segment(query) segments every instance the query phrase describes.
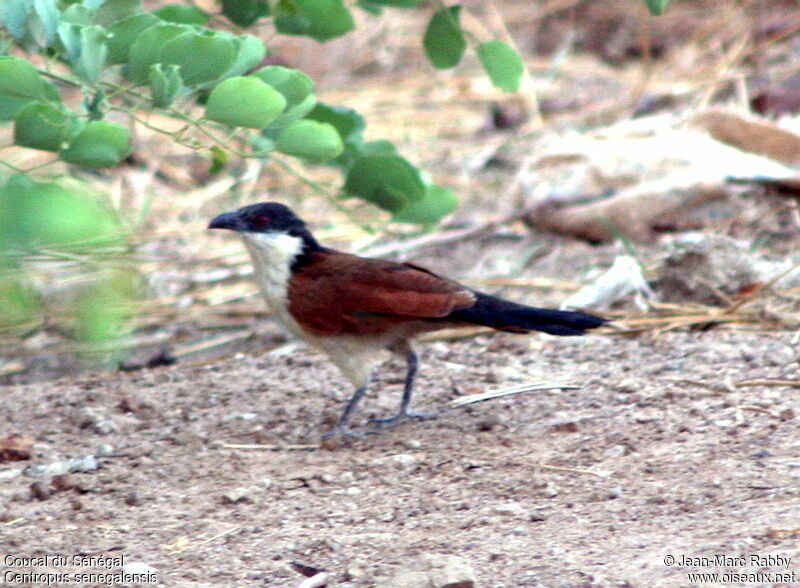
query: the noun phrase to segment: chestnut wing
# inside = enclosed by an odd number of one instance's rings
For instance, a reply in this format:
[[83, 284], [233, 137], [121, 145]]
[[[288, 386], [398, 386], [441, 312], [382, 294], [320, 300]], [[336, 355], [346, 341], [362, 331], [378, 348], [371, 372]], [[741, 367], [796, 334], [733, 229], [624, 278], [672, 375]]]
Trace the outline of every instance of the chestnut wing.
[[437, 319], [445, 317], [454, 311], [470, 307], [475, 302], [475, 294], [455, 282], [413, 265], [364, 258], [337, 252], [317, 252], [311, 262], [295, 272], [289, 283], [289, 309], [294, 318], [303, 328], [319, 334], [363, 334], [380, 333], [399, 323], [411, 320]]

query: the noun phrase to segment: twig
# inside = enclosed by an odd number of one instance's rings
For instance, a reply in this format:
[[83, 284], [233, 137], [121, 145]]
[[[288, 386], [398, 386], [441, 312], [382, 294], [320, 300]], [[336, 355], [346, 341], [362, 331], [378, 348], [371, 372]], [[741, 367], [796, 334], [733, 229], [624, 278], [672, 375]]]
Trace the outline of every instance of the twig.
[[602, 478], [607, 476], [602, 473], [594, 472], [590, 470], [586, 470], [561, 466], [557, 466], [545, 464], [535, 463], [534, 462], [533, 466], [543, 469], [566, 472], [582, 474], [587, 474], [596, 476]]
[[582, 386], [574, 384], [524, 384], [485, 393], [481, 393], [462, 396], [447, 403], [452, 406], [462, 406], [487, 400], [533, 391], [559, 389], [563, 390], [570, 389], [578, 389]]
[[400, 253], [407, 253], [419, 249], [454, 243], [483, 235], [492, 231], [502, 226], [522, 219], [528, 214], [529, 210], [522, 210], [498, 219], [470, 227], [432, 234], [428, 234], [398, 243], [393, 243], [371, 247], [359, 252], [360, 255], [371, 257], [386, 257]]
[[734, 383], [736, 387], [767, 386], [781, 386], [800, 387], [800, 379], [765, 378], [756, 378], [754, 379], [744, 380]]
[[227, 449], [250, 450], [281, 451], [281, 450], [294, 451], [304, 451], [317, 450], [321, 447], [319, 445], [305, 444], [291, 444], [287, 445], [273, 444], [247, 444], [223, 443], [221, 447]]

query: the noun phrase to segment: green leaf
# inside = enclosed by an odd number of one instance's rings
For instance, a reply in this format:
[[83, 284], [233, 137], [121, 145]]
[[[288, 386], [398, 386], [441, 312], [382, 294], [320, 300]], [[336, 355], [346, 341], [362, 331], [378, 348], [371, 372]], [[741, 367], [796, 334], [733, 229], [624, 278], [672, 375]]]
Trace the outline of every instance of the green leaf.
[[524, 68], [523, 62], [517, 52], [507, 43], [500, 41], [490, 41], [479, 44], [477, 51], [480, 60], [494, 86], [506, 92], [514, 92], [519, 89]]
[[277, 30], [282, 33], [287, 34], [310, 36], [318, 41], [323, 42], [343, 35], [356, 27], [352, 15], [341, 0], [280, 0], [275, 8], [274, 17], [274, 23]]
[[183, 83], [178, 66], [174, 65], [166, 65], [159, 63], [150, 66], [149, 75], [149, 86], [154, 107], [167, 108], [177, 96], [183, 88]]
[[0, 327], [7, 328], [27, 323], [33, 320], [40, 314], [41, 308], [36, 292], [26, 275], [21, 269], [7, 266], [9, 265], [0, 265]]
[[[107, 351], [109, 346], [119, 342], [120, 337], [125, 334], [127, 322], [133, 311], [131, 302], [135, 294], [135, 278], [131, 272], [117, 269], [100, 273], [101, 278], [86, 286], [79, 297], [75, 315], [77, 320], [75, 336], [79, 341], [91, 345], [101, 345], [103, 351]], [[91, 347], [86, 351], [92, 351]]]
[[169, 4], [151, 12], [164, 21], [182, 24], [198, 25], [202, 26], [206, 24], [210, 16], [202, 10], [193, 5]]
[[416, 8], [419, 4], [421, 0], [367, 0], [372, 4], [384, 6], [404, 8]]
[[3, 0], [0, 4], [0, 22], [8, 31], [15, 40], [19, 41], [26, 35], [28, 28], [28, 20], [33, 8], [33, 0]]
[[438, 11], [434, 14], [429, 23], [423, 38], [423, 44], [427, 57], [434, 66], [439, 69], [449, 69], [458, 64], [462, 57], [466, 48], [466, 41], [460, 25], [460, 5], [455, 5]]
[[110, 168], [116, 167], [119, 163], [129, 155], [132, 149], [130, 136], [127, 130], [117, 124], [105, 121], [91, 121], [60, 155], [60, 159], [67, 162], [91, 167]]
[[339, 134], [333, 125], [310, 120], [300, 120], [286, 127], [277, 138], [276, 149], [280, 152], [298, 157], [317, 163], [327, 161], [339, 155], [343, 150], [343, 144]]
[[69, 62], [74, 62], [79, 58], [81, 50], [81, 31], [84, 26], [71, 23], [63, 22], [59, 25], [58, 34], [63, 50], [61, 52]]
[[10, 180], [6, 186], [0, 189], [0, 235], [11, 236], [12, 243], [18, 247], [34, 249], [41, 247], [72, 251], [89, 250], [98, 246], [118, 243], [121, 239], [120, 227], [113, 212], [97, 200], [81, 192], [71, 190], [57, 184]]
[[243, 75], [259, 64], [267, 54], [267, 50], [263, 42], [254, 35], [246, 34], [233, 38], [237, 51], [234, 61], [230, 68], [223, 75], [224, 78]]
[[150, 65], [163, 61], [161, 57], [162, 51], [167, 44], [179, 36], [195, 30], [186, 25], [169, 24], [165, 23], [150, 26], [141, 32], [130, 47], [128, 63], [130, 67], [125, 74], [134, 84], [141, 85], [147, 83]]
[[82, 125], [74, 114], [59, 106], [38, 102], [34, 102], [23, 108], [15, 117], [14, 136], [14, 143], [20, 146], [47, 151], [57, 152], [61, 150], [69, 139], [76, 135]]
[[34, 12], [39, 19], [45, 36], [43, 46], [48, 47], [52, 44], [55, 39], [57, 30], [59, 25], [60, 13], [56, 0], [34, 0]]
[[455, 210], [458, 204], [457, 196], [451, 191], [438, 185], [434, 184], [427, 186], [424, 196], [419, 200], [411, 201], [404, 207], [394, 213], [392, 217], [392, 221], [407, 223], [429, 225], [435, 224], [442, 218]]
[[364, 143], [361, 149], [361, 153], [364, 155], [397, 155], [397, 150], [394, 144], [388, 140], [382, 139], [380, 140], [375, 140]]
[[286, 100], [287, 105], [284, 113], [270, 123], [270, 127], [281, 128], [301, 119], [311, 111], [316, 104], [316, 97], [314, 93], [314, 82], [305, 74], [297, 70], [275, 65], [276, 66], [267, 66], [251, 74], [265, 82], [280, 92]]
[[79, 4], [73, 4], [66, 9], [62, 14], [61, 19], [62, 24], [66, 23], [84, 26], [91, 25], [94, 14], [94, 12]]
[[94, 86], [105, 66], [108, 53], [106, 42], [108, 34], [102, 26], [92, 26], [82, 27], [80, 31], [80, 55], [73, 63], [73, 69], [80, 78], [89, 85]]
[[220, 83], [212, 90], [206, 105], [206, 118], [229, 125], [260, 129], [264, 128], [282, 112], [286, 105], [286, 100], [279, 92], [258, 78], [252, 76], [240, 77], [227, 78]]
[[108, 55], [107, 60], [109, 64], [117, 64], [127, 62], [129, 58], [131, 47], [142, 33], [157, 23], [161, 22], [157, 17], [150, 13], [141, 13], [117, 21], [111, 24], [108, 29], [110, 36], [107, 42], [108, 50]]
[[0, 120], [11, 120], [23, 108], [32, 102], [43, 101], [60, 102], [60, 97], [55, 87], [41, 78], [35, 68], [25, 60], [15, 57], [0, 57]]
[[384, 7], [373, 3], [369, 0], [357, 0], [355, 5], [363, 10], [373, 15], [378, 16], [382, 14]]
[[651, 13], [652, 14], [657, 16], [662, 14], [667, 5], [669, 0], [645, 0], [646, 5]]
[[241, 27], [247, 27], [253, 24], [258, 18], [271, 15], [267, 0], [221, 0], [222, 6], [222, 13], [231, 21]]
[[354, 162], [347, 174], [343, 191], [348, 195], [358, 196], [390, 212], [397, 212], [401, 210], [413, 201], [422, 199], [426, 192], [426, 188], [417, 169], [402, 157], [390, 155], [359, 156]]
[[104, 0], [96, 11], [94, 18], [94, 24], [105, 26], [128, 17], [141, 13], [141, 0]]
[[344, 107], [336, 107], [321, 103], [318, 104], [306, 115], [306, 119], [329, 123], [335, 127], [343, 141], [345, 149], [341, 155], [328, 164], [346, 169], [361, 153], [363, 141], [363, 132], [366, 125], [363, 117], [354, 110]]
[[166, 64], [172, 64], [180, 66], [182, 78], [186, 86], [193, 86], [218, 79], [234, 64], [237, 48], [231, 36], [210, 32], [203, 33], [190, 32], [176, 37], [165, 45], [161, 54], [161, 61]]
[[229, 157], [228, 153], [218, 146], [216, 145], [211, 147], [212, 163], [208, 172], [209, 176], [215, 176], [221, 172], [229, 161]]

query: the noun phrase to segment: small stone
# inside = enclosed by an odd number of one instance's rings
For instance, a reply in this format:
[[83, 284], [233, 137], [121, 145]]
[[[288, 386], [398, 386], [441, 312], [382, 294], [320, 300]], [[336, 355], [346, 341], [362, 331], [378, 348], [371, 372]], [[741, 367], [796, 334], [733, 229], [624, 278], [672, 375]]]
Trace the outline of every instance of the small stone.
[[350, 496], [356, 496], [361, 494], [362, 493], [361, 489], [355, 486], [351, 486], [351, 487], [346, 488], [345, 493]]
[[6, 523], [20, 518], [11, 508], [7, 508], [4, 510], [0, 510], [0, 523]]
[[73, 459], [68, 462], [68, 472], [89, 472], [97, 470], [100, 467], [94, 455], [88, 455], [84, 457]]
[[554, 432], [565, 433], [574, 433], [578, 431], [578, 427], [577, 423], [573, 422], [566, 422], [554, 425], [553, 425], [552, 429]]
[[22, 470], [9, 469], [11, 470], [6, 470], [0, 471], [0, 481], [10, 480], [18, 476], [22, 473]]
[[339, 483], [343, 485], [350, 485], [356, 482], [356, 478], [355, 474], [351, 471], [344, 471], [339, 476]]
[[29, 488], [33, 497], [40, 501], [44, 501], [50, 498], [51, 494], [50, 490], [44, 482], [40, 481], [36, 481], [31, 484]]
[[400, 445], [409, 450], [417, 450], [421, 448], [422, 444], [419, 440], [415, 439], [406, 439], [408, 440], [403, 440], [399, 442]]
[[494, 511], [497, 514], [507, 516], [520, 516], [525, 514], [526, 510], [523, 506], [516, 502], [510, 502], [508, 503], [500, 504], [495, 506]]
[[604, 455], [609, 458], [618, 458], [624, 456], [626, 453], [626, 447], [623, 445], [615, 445], [605, 450]]
[[77, 483], [75, 479], [71, 474], [66, 473], [64, 474], [59, 474], [55, 476], [51, 480], [51, 486], [55, 489], [59, 491], [65, 491], [76, 487]]
[[137, 491], [132, 491], [127, 493], [124, 500], [125, 504], [129, 506], [137, 506], [141, 503], [141, 499]]
[[608, 499], [615, 499], [620, 498], [623, 494], [622, 488], [620, 487], [612, 487], [614, 488], [609, 489], [607, 495]]
[[547, 517], [545, 513], [541, 511], [534, 511], [529, 514], [529, 521], [534, 522], [539, 522], [543, 521], [547, 519]]
[[618, 391], [629, 394], [637, 392], [640, 388], [639, 384], [636, 379], [630, 378], [624, 378], [617, 383], [615, 387]]
[[246, 502], [250, 501], [250, 489], [245, 487], [233, 488], [235, 489], [230, 490], [222, 495], [222, 499], [223, 503], [229, 504], [233, 504], [242, 502]]
[[70, 507], [74, 510], [79, 511], [77, 510], [82, 510], [86, 507], [82, 499], [78, 497], [73, 497], [70, 501]]
[[779, 413], [779, 419], [783, 421], [788, 421], [794, 419], [796, 416], [796, 412], [791, 408], [786, 408]]
[[551, 482], [548, 482], [546, 486], [541, 490], [541, 495], [546, 498], [553, 498], [559, 495], [559, 490], [557, 486]]
[[409, 568], [400, 572], [383, 585], [387, 588], [474, 588], [476, 584], [475, 574], [467, 560], [459, 556], [442, 554], [423, 554], [417, 561], [412, 563]]
[[99, 457], [105, 457], [110, 456], [114, 454], [114, 447], [109, 444], [102, 444], [97, 447], [96, 454]]
[[408, 454], [396, 454], [393, 455], [373, 460], [373, 464], [381, 466], [386, 466], [403, 471], [413, 469], [417, 464], [418, 460], [414, 455]]

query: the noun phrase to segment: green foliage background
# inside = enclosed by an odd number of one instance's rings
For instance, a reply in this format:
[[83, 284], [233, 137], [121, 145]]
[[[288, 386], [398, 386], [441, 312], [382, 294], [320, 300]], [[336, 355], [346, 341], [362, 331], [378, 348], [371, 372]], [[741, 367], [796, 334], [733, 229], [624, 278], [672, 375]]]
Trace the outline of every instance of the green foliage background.
[[[391, 213], [393, 221], [431, 226], [455, 209], [458, 199], [450, 190], [430, 181], [387, 140], [364, 141], [365, 119], [349, 107], [320, 103], [311, 77], [293, 68], [261, 64], [270, 51], [263, 41], [243, 29], [268, 22], [278, 34], [307, 36], [321, 43], [349, 33], [356, 25], [350, 8], [340, 0], [217, 0], [218, 12], [208, 13], [192, 2], [166, 4], [154, 10], [144, 10], [140, 0], [3, 0], [0, 4], [0, 124], [12, 125], [14, 145], [52, 153], [51, 162], [61, 161], [76, 167], [114, 169], [134, 151], [130, 129], [139, 124], [168, 135], [174, 143], [210, 153], [211, 173], [218, 173], [232, 157], [259, 158], [284, 164], [284, 156], [307, 164], [332, 166], [342, 173], [338, 198], [360, 198]], [[38, 262], [71, 264], [85, 274], [85, 289], [73, 308], [76, 336], [92, 349], [107, 348], [124, 332], [138, 284], [129, 259], [132, 245], [126, 225], [98, 196], [88, 196], [72, 177], [37, 182], [42, 166], [24, 170], [0, 158], [0, 261], [0, 329], [23, 328], [42, 320], [42, 302], [31, 277]], [[477, 39], [461, 25], [463, 7], [438, 1], [422, 7], [419, 0], [359, 0], [354, 7], [373, 14], [386, 10], [421, 10], [430, 14], [422, 39], [426, 55], [436, 69], [456, 67], [469, 47], [474, 49], [494, 86], [510, 93], [519, 89], [524, 67], [515, 49], [500, 39]], [[153, 125], [145, 114], [155, 112], [184, 124], [177, 132]], [[662, 10], [665, 2], [647, 0], [651, 10]]]

